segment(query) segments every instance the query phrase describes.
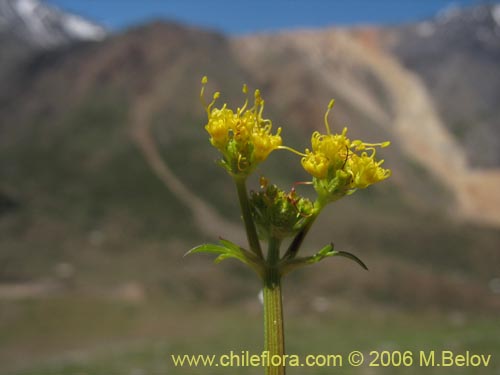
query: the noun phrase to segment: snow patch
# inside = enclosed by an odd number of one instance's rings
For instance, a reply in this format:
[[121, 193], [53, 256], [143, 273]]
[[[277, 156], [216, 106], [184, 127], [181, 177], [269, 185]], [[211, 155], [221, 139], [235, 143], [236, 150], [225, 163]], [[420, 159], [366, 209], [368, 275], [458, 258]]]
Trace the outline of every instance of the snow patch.
[[497, 25], [500, 27], [500, 4], [498, 4], [494, 6], [491, 11], [492, 16]]
[[29, 16], [33, 14], [36, 8], [39, 4], [36, 0], [18, 0], [15, 4], [16, 9], [17, 9], [20, 14]]
[[64, 29], [68, 34], [74, 38], [78, 39], [99, 41], [105, 38], [106, 34], [103, 28], [93, 24], [86, 21], [80, 17], [72, 15], [67, 15], [62, 21]]
[[26, 26], [30, 31], [40, 42], [44, 43], [51, 44], [52, 41], [49, 35], [41, 17], [37, 13], [37, 9], [42, 5], [36, 0], [17, 0], [14, 4], [15, 9], [17, 10], [18, 14], [24, 22]]

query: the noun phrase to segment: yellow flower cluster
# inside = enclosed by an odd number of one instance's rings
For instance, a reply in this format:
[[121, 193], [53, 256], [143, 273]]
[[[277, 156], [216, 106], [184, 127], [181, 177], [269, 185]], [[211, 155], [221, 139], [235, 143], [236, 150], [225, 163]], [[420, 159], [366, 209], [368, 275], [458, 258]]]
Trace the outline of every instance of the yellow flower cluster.
[[[214, 108], [215, 103], [220, 96], [219, 92], [215, 93], [211, 102], [207, 105], [204, 100], [204, 94], [207, 78], [203, 76], [200, 96], [207, 113], [208, 121], [205, 127], [210, 136], [210, 143], [222, 153], [221, 165], [234, 177], [246, 177], [253, 171], [258, 164], [266, 159], [273, 150], [280, 149], [287, 149], [302, 156], [301, 162], [304, 169], [313, 176], [312, 184], [317, 192], [320, 206], [352, 193], [357, 189], [365, 188], [373, 184], [387, 179], [391, 174], [391, 170], [382, 168], [383, 160], [378, 161], [375, 159], [377, 147], [383, 148], [389, 146], [390, 142], [370, 144], [359, 140], [350, 140], [347, 136], [347, 127], [339, 134], [332, 134], [328, 121], [328, 116], [334, 105], [334, 100], [330, 101], [324, 119], [326, 130], [326, 135], [317, 131], [312, 134], [311, 141], [311, 149], [307, 149], [302, 153], [282, 145], [281, 132], [281, 127], [273, 135], [271, 119], [263, 119], [264, 101], [261, 97], [259, 90], [255, 90], [253, 107], [248, 108], [248, 97], [242, 107], [234, 111], [228, 108], [226, 104], [219, 108]], [[243, 85], [243, 94], [248, 95], [248, 87]]]
[[306, 155], [302, 159], [302, 164], [305, 170], [313, 176], [320, 179], [326, 178], [329, 170], [334, 169], [341, 169], [344, 164], [345, 164], [349, 154], [350, 142], [348, 138], [346, 138], [347, 128], [344, 128], [342, 134], [321, 134], [317, 131], [313, 133], [311, 138], [312, 150], [306, 149]]
[[[224, 104], [221, 108], [212, 108], [221, 93], [216, 92], [211, 103], [206, 105], [204, 101], [204, 90], [208, 79], [204, 76], [202, 80], [201, 98], [207, 112], [208, 122], [205, 127], [210, 136], [210, 143], [223, 154], [222, 165], [234, 176], [247, 176], [255, 167], [259, 163], [266, 159], [272, 151], [278, 148], [283, 143], [280, 135], [281, 127], [277, 130], [276, 134], [272, 134], [272, 121], [262, 117], [264, 106], [264, 101], [261, 97], [259, 90], [255, 90], [253, 107], [248, 109], [248, 98], [242, 108], [238, 108], [235, 113]], [[246, 85], [243, 85], [243, 93], [247, 94], [248, 90]]]
[[312, 150], [306, 149], [301, 162], [305, 170], [314, 177], [314, 184], [316, 189], [327, 201], [337, 199], [344, 195], [349, 194], [359, 188], [365, 188], [375, 183], [386, 179], [391, 175], [391, 171], [381, 167], [383, 160], [375, 161], [376, 147], [387, 147], [391, 142], [371, 144], [358, 140], [352, 141], [346, 136], [348, 128], [344, 128], [341, 134], [331, 134], [327, 116], [335, 103], [332, 99], [325, 114], [326, 135], [314, 131], [311, 140]]

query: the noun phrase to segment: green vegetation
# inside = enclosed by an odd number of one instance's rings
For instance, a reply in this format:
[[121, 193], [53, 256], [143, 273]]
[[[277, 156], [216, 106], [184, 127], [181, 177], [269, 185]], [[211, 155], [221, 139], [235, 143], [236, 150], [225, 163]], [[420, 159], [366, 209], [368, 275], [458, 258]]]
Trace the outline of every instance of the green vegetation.
[[[175, 374], [258, 374], [261, 369], [241, 368], [205, 368], [173, 367], [170, 354], [225, 354], [232, 350], [238, 353], [245, 349], [255, 354], [261, 352], [261, 329], [260, 312], [256, 300], [251, 303], [252, 309], [228, 304], [221, 313], [220, 306], [203, 306], [186, 302], [179, 304], [165, 303], [165, 298], [153, 299], [147, 304], [136, 304], [75, 296], [38, 301], [27, 301], [0, 305], [3, 312], [22, 311], [19, 315], [4, 318], [0, 323], [2, 372], [9, 375], [68, 375], [83, 374], [100, 375], [141, 373], [154, 375], [162, 373]], [[429, 313], [419, 314], [369, 307], [362, 311], [343, 308], [332, 299], [332, 310], [324, 313], [292, 311], [286, 318], [289, 341], [288, 352], [304, 356], [308, 354], [347, 354], [352, 350], [359, 350], [369, 358], [369, 351], [431, 351], [450, 350], [456, 353], [468, 351], [493, 355], [492, 362], [488, 368], [453, 368], [453, 372], [444, 372], [437, 368], [371, 368], [373, 374], [492, 374], [500, 369], [500, 363], [496, 355], [500, 348], [500, 323], [499, 319], [459, 313], [444, 315]], [[332, 374], [332, 368], [289, 368], [290, 374]], [[360, 370], [344, 365], [341, 374], [358, 374]], [[288, 299], [292, 304], [296, 298], [287, 294]], [[241, 337], [245, 337], [245, 348], [241, 343]]]

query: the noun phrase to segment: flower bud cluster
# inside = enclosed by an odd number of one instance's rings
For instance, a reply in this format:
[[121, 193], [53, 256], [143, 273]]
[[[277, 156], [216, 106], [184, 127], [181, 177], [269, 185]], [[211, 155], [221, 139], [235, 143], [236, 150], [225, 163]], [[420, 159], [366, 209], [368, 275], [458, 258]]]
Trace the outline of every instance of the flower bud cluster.
[[252, 214], [254, 218], [260, 238], [265, 239], [274, 238], [280, 240], [293, 236], [301, 230], [315, 211], [313, 203], [307, 198], [300, 197], [296, 194], [294, 189], [288, 193], [280, 189], [275, 185], [269, 185], [264, 187], [258, 192], [251, 192], [250, 197], [250, 201], [252, 209]]

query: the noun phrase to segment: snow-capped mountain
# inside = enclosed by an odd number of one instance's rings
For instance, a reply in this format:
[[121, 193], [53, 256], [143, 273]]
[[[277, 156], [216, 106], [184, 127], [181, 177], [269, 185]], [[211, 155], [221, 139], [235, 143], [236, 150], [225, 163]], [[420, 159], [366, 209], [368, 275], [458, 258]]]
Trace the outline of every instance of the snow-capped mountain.
[[54, 47], [70, 43], [74, 41], [93, 41], [100, 40], [106, 37], [107, 33], [104, 27], [100, 26], [77, 15], [65, 12], [49, 5], [39, 0], [0, 0], [0, 35], [2, 39], [10, 37], [24, 42], [33, 47], [45, 49]]

